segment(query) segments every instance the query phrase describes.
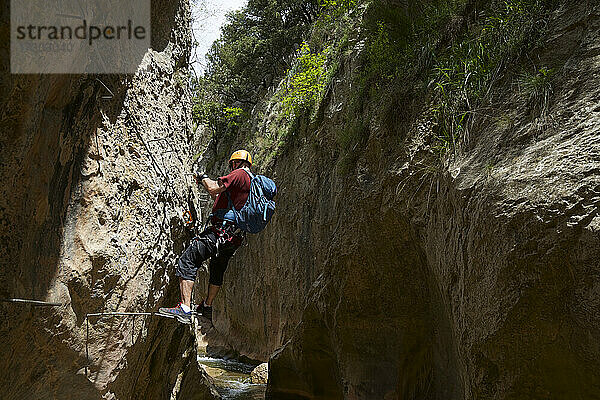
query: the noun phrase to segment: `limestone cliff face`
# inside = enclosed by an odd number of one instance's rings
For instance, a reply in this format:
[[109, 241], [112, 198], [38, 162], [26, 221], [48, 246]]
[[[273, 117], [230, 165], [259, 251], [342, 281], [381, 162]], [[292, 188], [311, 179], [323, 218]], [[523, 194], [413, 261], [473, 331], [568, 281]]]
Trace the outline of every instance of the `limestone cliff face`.
[[[2, 83], [1, 87], [2, 131], [0, 153], [2, 192], [0, 199], [1, 249], [0, 298], [35, 298], [64, 304], [53, 309], [1, 304], [0, 397], [4, 399], [30, 399], [169, 398], [176, 382], [186, 381], [179, 368], [195, 369], [194, 347], [191, 332], [168, 319], [92, 317], [86, 322], [85, 314], [114, 311], [148, 311], [176, 299], [177, 287], [169, 282], [173, 265], [187, 237], [181, 221], [190, 193], [189, 169], [192, 133], [190, 96], [184, 83], [191, 42], [188, 1], [152, 1], [152, 43], [135, 76], [23, 76], [9, 74], [8, 29], [2, 29]], [[2, 3], [2, 27], [8, 27], [9, 3]]]
[[[302, 127], [268, 173], [279, 185], [276, 216], [268, 228], [237, 253], [227, 272], [224, 288], [216, 304], [215, 326], [244, 354], [270, 361], [268, 397], [275, 399], [406, 399], [448, 399], [599, 398], [600, 271], [600, 116], [598, 106], [600, 95], [600, 23], [598, 5], [568, 1], [553, 18], [543, 48], [532, 56], [557, 71], [550, 108], [545, 115], [535, 114], [514, 86], [499, 87], [500, 107], [471, 134], [470, 148], [437, 171], [432, 171], [431, 131], [425, 114], [408, 121], [408, 134], [400, 140], [377, 121], [369, 121], [369, 135], [350, 173], [331, 133], [340, 122], [338, 105], [350, 91], [342, 76], [330, 94], [318, 126]], [[343, 74], [351, 74], [352, 64], [348, 61]]]

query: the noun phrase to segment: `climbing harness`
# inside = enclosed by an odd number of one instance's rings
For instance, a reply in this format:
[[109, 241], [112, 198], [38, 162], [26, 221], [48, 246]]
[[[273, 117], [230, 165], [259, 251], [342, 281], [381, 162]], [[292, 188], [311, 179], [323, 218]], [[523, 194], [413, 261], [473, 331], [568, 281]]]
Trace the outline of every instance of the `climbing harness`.
[[[216, 235], [217, 239], [215, 244], [216, 248], [216, 252], [215, 256], [218, 256], [220, 248], [227, 242], [233, 242], [233, 240], [237, 238], [241, 240], [241, 244], [246, 243], [246, 236], [244, 232], [236, 226], [233, 222], [225, 220], [219, 224], [211, 224], [210, 220], [211, 220], [214, 214], [211, 214], [208, 219], [204, 227], [204, 230], [209, 229]], [[191, 240], [195, 241], [202, 240], [200, 236], [196, 236]]]
[[234, 224], [228, 221], [224, 220], [220, 228], [216, 226], [213, 226], [213, 230], [217, 236], [217, 240], [216, 245], [217, 251], [216, 255], [218, 256], [219, 252], [221, 246], [228, 242], [232, 242], [237, 236], [243, 243], [246, 239], [245, 233]]

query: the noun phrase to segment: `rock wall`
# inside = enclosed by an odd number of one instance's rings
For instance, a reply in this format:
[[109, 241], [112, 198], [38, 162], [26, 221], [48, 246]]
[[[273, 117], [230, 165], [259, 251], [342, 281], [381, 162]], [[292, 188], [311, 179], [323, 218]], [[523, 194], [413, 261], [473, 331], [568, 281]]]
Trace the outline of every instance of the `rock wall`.
[[[91, 317], [86, 321], [86, 313], [155, 311], [159, 306], [177, 300], [177, 283], [169, 283], [175, 260], [189, 237], [180, 218], [193, 194], [189, 175], [192, 150], [191, 102], [186, 82], [191, 40], [189, 2], [152, 1], [152, 44], [134, 76], [9, 75], [9, 1], [2, 4], [2, 69], [0, 93], [2, 116], [0, 222], [1, 227], [0, 270], [0, 298], [23, 298], [60, 302], [60, 307], [44, 308], [2, 303], [0, 315], [0, 367], [5, 372], [0, 379], [0, 396], [4, 399], [138, 399], [162, 399], [177, 395], [175, 382], [188, 381], [178, 368], [194, 372], [195, 358], [185, 351], [194, 348], [192, 333], [170, 320], [146, 318]], [[204, 392], [200, 380], [195, 387]], [[195, 389], [188, 382], [186, 391]]]
[[226, 274], [224, 287], [216, 302], [215, 326], [241, 353], [257, 359], [270, 359], [268, 399], [524, 399], [600, 398], [598, 341], [600, 333], [599, 275], [600, 263], [600, 116], [597, 104], [600, 97], [600, 9], [590, 2], [565, 2], [553, 18], [543, 47], [530, 56], [543, 65], [556, 69], [550, 106], [546, 113], [536, 113], [515, 85], [499, 86], [493, 115], [480, 121], [471, 135], [470, 147], [438, 171], [427, 168], [434, 165], [431, 128], [425, 113], [400, 121], [407, 133], [400, 138], [377, 119], [368, 121], [369, 136], [354, 155], [357, 165], [348, 172], [347, 156], [336, 147], [334, 130], [342, 128], [339, 103], [349, 98], [348, 78], [354, 67], [350, 56], [317, 125], [301, 126], [269, 173], [279, 185], [277, 213], [268, 228], [237, 253]]

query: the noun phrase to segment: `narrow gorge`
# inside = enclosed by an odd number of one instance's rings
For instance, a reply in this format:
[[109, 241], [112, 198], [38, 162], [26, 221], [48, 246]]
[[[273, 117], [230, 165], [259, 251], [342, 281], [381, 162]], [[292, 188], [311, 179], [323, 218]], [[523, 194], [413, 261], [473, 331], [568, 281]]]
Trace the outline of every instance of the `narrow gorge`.
[[[29, 299], [58, 304], [45, 307], [5, 301], [0, 303], [0, 399], [202, 399], [243, 398], [219, 387], [218, 378], [227, 362], [247, 374], [248, 365], [269, 362], [265, 399], [447, 400], [452, 399], [600, 399], [600, 47], [600, 5], [591, 0], [429, 1], [419, 5], [394, 0], [342, 1], [249, 0], [242, 10], [232, 13], [210, 53], [203, 77], [195, 77], [190, 68], [192, 2], [152, 0], [152, 42], [135, 75], [19, 75], [10, 73], [10, 4], [3, 4], [1, 99], [0, 300]], [[196, 317], [191, 327], [154, 315], [115, 315], [110, 313], [153, 313], [180, 300], [174, 265], [195, 233], [184, 222], [189, 211], [201, 226], [210, 210], [211, 200], [194, 182], [193, 172], [199, 165], [213, 178], [226, 174], [229, 154], [243, 147], [253, 155], [255, 171], [272, 178], [278, 186], [276, 214], [263, 232], [251, 236], [230, 261], [211, 322]], [[202, 267], [194, 291], [194, 304], [201, 303], [209, 279]]]

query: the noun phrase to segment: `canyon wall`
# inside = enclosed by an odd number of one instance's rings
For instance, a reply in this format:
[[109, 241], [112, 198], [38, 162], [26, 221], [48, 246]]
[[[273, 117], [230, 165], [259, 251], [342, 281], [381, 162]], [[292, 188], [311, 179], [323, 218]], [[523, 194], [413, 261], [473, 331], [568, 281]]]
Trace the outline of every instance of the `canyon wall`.
[[87, 313], [156, 311], [159, 306], [176, 304], [179, 289], [173, 278], [173, 266], [190, 235], [183, 226], [182, 214], [194, 196], [189, 175], [193, 140], [190, 93], [187, 84], [191, 42], [190, 7], [187, 1], [152, 1], [152, 47], [147, 51], [135, 75], [11, 75], [9, 69], [9, 1], [2, 4], [2, 68], [0, 92], [2, 116], [0, 221], [2, 245], [0, 251], [0, 298], [23, 298], [61, 303], [60, 307], [40, 307], [2, 302], [1, 306], [0, 391], [2, 399], [157, 399], [176, 398], [179, 386], [211, 398], [210, 389], [199, 379], [193, 383], [183, 371], [197, 377], [193, 333], [172, 320], [148, 316], [126, 317], [99, 316], [86, 318]]
[[[402, 113], [385, 116], [393, 125], [378, 119], [366, 120], [368, 136], [350, 151], [340, 150], [335, 134], [344, 128], [342, 114], [353, 89], [348, 86], [362, 47], [356, 41], [318, 112], [316, 122], [301, 122], [273, 163], [263, 169], [279, 186], [276, 215], [264, 233], [250, 237], [248, 246], [238, 250], [226, 273], [224, 287], [215, 304], [215, 327], [241, 353], [260, 360], [270, 359], [268, 399], [527, 399], [599, 398], [600, 269], [600, 108], [600, 9], [590, 2], [563, 2], [551, 19], [543, 45], [529, 57], [555, 70], [548, 110], [537, 111], [517, 86], [508, 81], [496, 87], [495, 108], [472, 129], [467, 147], [438, 166], [431, 120], [422, 99], [399, 99]], [[255, 130], [277, 120], [267, 109]], [[245, 147], [256, 151], [257, 145], [239, 138], [230, 148]], [[255, 157], [255, 169], [261, 170], [261, 160]], [[382, 107], [375, 100], [366, 107]]]

